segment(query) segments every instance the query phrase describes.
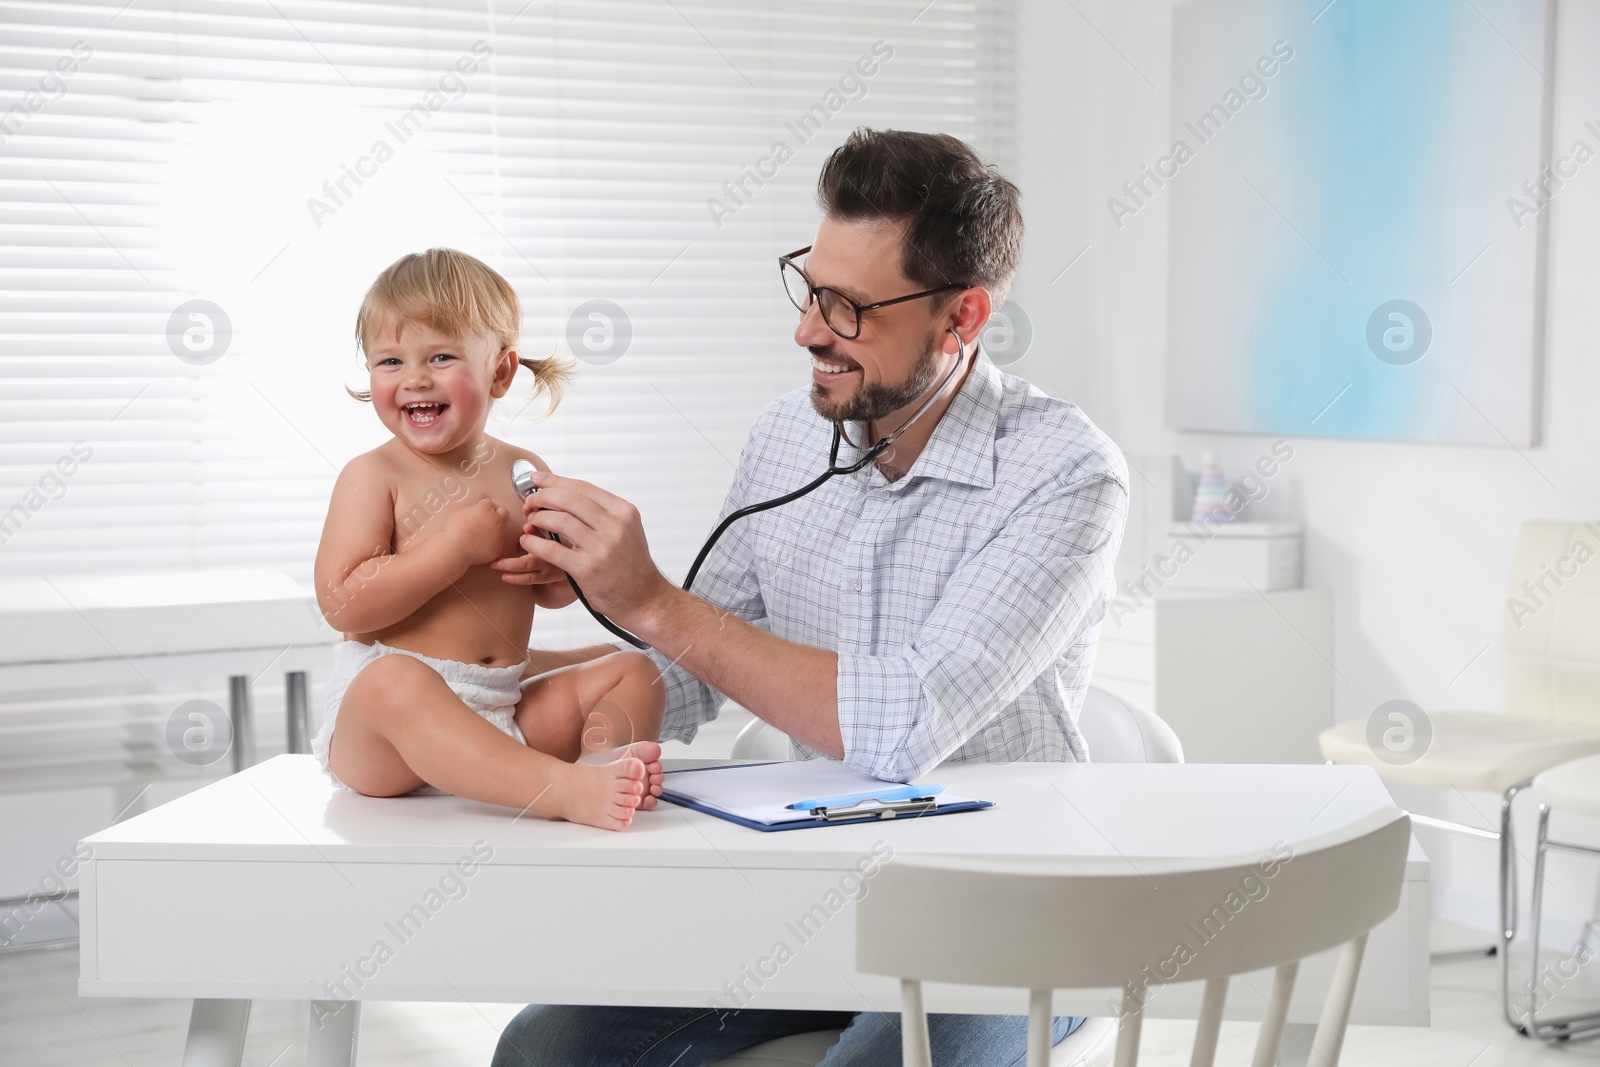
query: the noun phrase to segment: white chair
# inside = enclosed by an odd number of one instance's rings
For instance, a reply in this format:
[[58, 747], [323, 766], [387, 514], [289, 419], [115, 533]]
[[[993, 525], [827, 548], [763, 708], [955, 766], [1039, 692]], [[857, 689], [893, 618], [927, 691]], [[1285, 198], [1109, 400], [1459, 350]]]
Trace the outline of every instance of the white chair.
[[1087, 743], [1091, 761], [1098, 763], [1181, 763], [1185, 760], [1181, 742], [1170, 726], [1156, 715], [1105, 690], [1090, 686], [1087, 690], [1077, 723]]
[[731, 753], [732, 759], [751, 760], [782, 761], [792, 759], [790, 740], [787, 735], [757, 717], [741, 729], [734, 742]]
[[1581, 1013], [1543, 1020], [1537, 1018], [1541, 999], [1552, 996], [1574, 975], [1561, 973], [1568, 968], [1560, 965], [1553, 971], [1541, 975], [1539, 961], [1545, 860], [1550, 849], [1600, 856], [1600, 848], [1552, 840], [1547, 831], [1552, 809], [1600, 819], [1600, 754], [1569, 762], [1536, 776], [1530, 791], [1539, 804], [1539, 820], [1533, 880], [1532, 919], [1532, 958], [1528, 1008], [1521, 1032], [1545, 1041], [1559, 1041], [1600, 1032], [1600, 1011]]
[[[1413, 762], [1396, 763], [1373, 749], [1366, 719], [1343, 722], [1319, 736], [1323, 757], [1335, 763], [1372, 765], [1384, 778], [1437, 788], [1496, 792], [1502, 794], [1499, 832], [1436, 818], [1412, 815], [1417, 824], [1499, 841], [1499, 949], [1501, 960], [1501, 987], [1504, 1017], [1513, 1028], [1521, 1029], [1510, 998], [1509, 951], [1516, 934], [1517, 880], [1512, 858], [1512, 802], [1537, 774], [1568, 761], [1600, 752], [1600, 565], [1586, 565], [1600, 550], [1600, 527], [1569, 522], [1526, 522], [1519, 531], [1508, 589], [1507, 613], [1501, 629], [1506, 694], [1504, 713], [1461, 711], [1427, 712], [1432, 742]], [[1480, 950], [1435, 954], [1435, 960], [1485, 954]]]
[[[1088, 688], [1078, 721], [1095, 763], [1183, 763], [1183, 748], [1172, 728], [1156, 716], [1102, 689]], [[787, 1037], [755, 1046], [720, 1062], [728, 1067], [815, 1067], [842, 1032], [829, 1030]], [[1116, 1033], [1116, 1020], [1108, 1017], [1090, 1017], [1050, 1051], [1049, 1067], [1095, 1067], [1109, 1060]], [[734, 759], [788, 760], [791, 756], [789, 737], [758, 718], [742, 728], [731, 751]]]
[[[1250, 854], [1208, 864], [1143, 863], [1133, 872], [1124, 861], [1077, 864], [976, 861], [935, 863], [908, 856], [885, 865], [858, 906], [857, 967], [863, 972], [901, 978], [903, 1061], [908, 1066], [929, 1064], [927, 1023], [921, 991], [924, 981], [1028, 988], [1030, 997], [1027, 1067], [1049, 1064], [1049, 1027], [1054, 989], [1123, 987], [1121, 1025], [1116, 1048], [1116, 1067], [1135, 1067], [1138, 1055], [1146, 977], [1178, 959], [1177, 981], [1206, 980], [1191, 1067], [1211, 1067], [1230, 977], [1272, 966], [1276, 973], [1255, 1050], [1256, 1067], [1274, 1064], [1301, 959], [1344, 945], [1308, 1062], [1333, 1067], [1338, 1061], [1368, 932], [1398, 907], [1410, 831], [1409, 818], [1391, 808], [1352, 828], [1304, 843], [1268, 877], [1261, 858]], [[1225, 935], [1200, 943], [1187, 924], [1231, 897], [1251, 878], [1268, 890], [1237, 911]], [[1176, 953], [1177, 942], [1195, 942], [1185, 957]]]

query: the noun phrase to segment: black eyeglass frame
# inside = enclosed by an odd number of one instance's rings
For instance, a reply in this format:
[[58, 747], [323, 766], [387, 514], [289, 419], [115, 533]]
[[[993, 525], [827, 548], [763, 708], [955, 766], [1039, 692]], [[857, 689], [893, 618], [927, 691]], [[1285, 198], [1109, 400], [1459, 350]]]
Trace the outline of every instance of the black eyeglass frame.
[[837, 297], [854, 311], [855, 333], [846, 334], [831, 322], [826, 314], [818, 310], [824, 322], [832, 332], [844, 339], [853, 340], [860, 336], [862, 313], [945, 292], [969, 289], [969, 285], [953, 283], [900, 297], [868, 304], [859, 304], [838, 290], [830, 287], [819, 287], [814, 285], [804, 270], [795, 260], [811, 251], [813, 246], [806, 246], [798, 250], [778, 257], [781, 280], [785, 267], [792, 268], [805, 283], [808, 289], [806, 306], [802, 306], [796, 301], [787, 284], [783, 285], [785, 292], [801, 313], [805, 313], [811, 303], [818, 302], [820, 293], [827, 292]]

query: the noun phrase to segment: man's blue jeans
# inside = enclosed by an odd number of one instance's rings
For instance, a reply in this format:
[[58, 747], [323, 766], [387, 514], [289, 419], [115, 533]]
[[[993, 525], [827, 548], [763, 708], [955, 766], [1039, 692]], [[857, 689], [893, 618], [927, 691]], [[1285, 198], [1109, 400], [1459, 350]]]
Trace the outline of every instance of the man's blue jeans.
[[[822, 1063], [822, 1067], [897, 1067], [902, 1063], [899, 1014], [777, 1010], [529, 1005], [508, 1024], [499, 1042], [491, 1067], [707, 1067], [739, 1051], [779, 1037], [827, 1029], [845, 1029]], [[932, 1061], [938, 1067], [1011, 1067], [1025, 1063], [1026, 1016], [929, 1014]], [[1055, 1017], [1051, 1042], [1058, 1043], [1082, 1023], [1081, 1017]]]

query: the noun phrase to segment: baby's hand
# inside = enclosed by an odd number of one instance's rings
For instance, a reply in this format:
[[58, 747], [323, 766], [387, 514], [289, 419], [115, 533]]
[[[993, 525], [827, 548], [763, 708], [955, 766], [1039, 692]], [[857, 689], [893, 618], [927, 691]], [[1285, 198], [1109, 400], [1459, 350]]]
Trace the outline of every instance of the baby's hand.
[[448, 515], [445, 533], [452, 541], [468, 565], [488, 563], [501, 557], [506, 544], [510, 514], [503, 508], [487, 498], [481, 498], [453, 509]]
[[527, 554], [495, 560], [490, 564], [491, 568], [502, 573], [502, 579], [509, 584], [536, 586], [567, 582], [567, 574], [557, 566]]

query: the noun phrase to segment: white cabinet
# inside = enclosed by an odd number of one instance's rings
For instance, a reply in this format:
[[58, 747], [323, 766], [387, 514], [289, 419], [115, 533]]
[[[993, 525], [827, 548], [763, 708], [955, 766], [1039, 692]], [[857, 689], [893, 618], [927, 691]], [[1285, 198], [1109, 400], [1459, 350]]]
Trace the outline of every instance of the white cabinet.
[[1189, 763], [1321, 763], [1316, 735], [1333, 724], [1332, 595], [1325, 589], [1296, 589], [1267, 592], [1167, 589], [1137, 603], [1114, 600], [1102, 625], [1092, 683], [1155, 712], [1177, 732]]
[[1301, 587], [1301, 528], [1297, 522], [1236, 522], [1220, 524], [1174, 523], [1169, 532], [1170, 543], [1164, 559], [1153, 560], [1149, 581], [1158, 581], [1164, 572], [1170, 574], [1163, 584], [1175, 589], [1223, 589], [1236, 591], [1297, 589]]

